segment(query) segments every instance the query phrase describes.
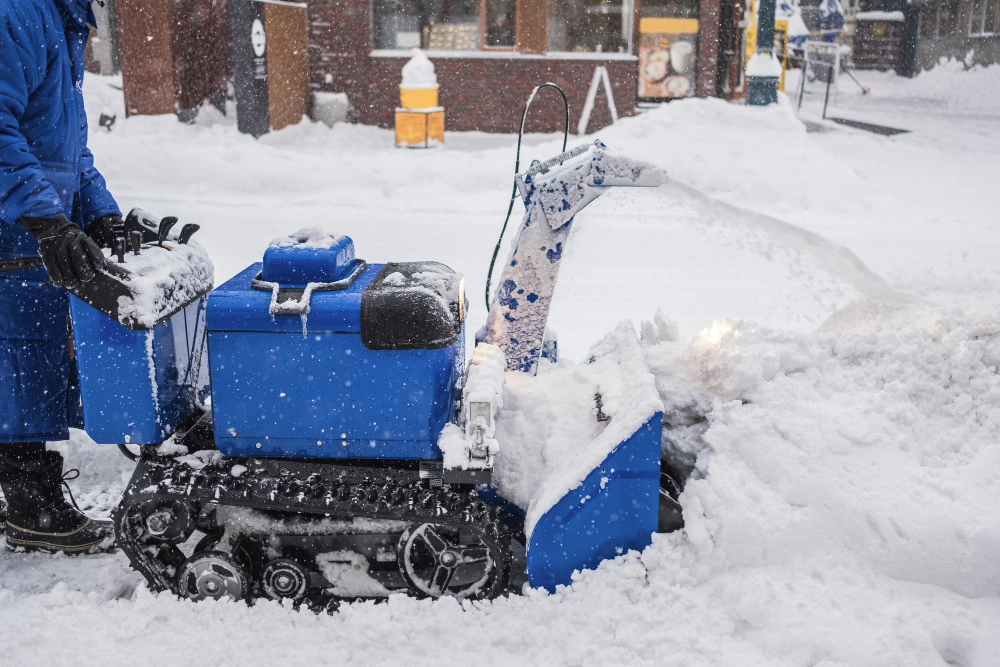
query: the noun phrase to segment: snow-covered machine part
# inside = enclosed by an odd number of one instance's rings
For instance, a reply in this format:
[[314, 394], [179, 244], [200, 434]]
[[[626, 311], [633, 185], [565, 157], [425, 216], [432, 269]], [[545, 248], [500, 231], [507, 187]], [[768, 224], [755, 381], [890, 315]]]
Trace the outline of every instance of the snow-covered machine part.
[[527, 552], [527, 572], [532, 585], [549, 589], [571, 583], [573, 571], [595, 567], [601, 561], [648, 545], [657, 526], [659, 504], [660, 452], [663, 407], [640, 344], [629, 322], [623, 322], [591, 348], [583, 364], [566, 360], [546, 367], [536, 376], [510, 372], [504, 408], [498, 420], [497, 438], [501, 443], [494, 481], [497, 492], [523, 515]]
[[598, 139], [592, 144], [580, 146], [543, 162], [537, 162], [516, 179], [524, 203], [525, 213], [500, 279], [487, 318], [485, 341], [501, 348], [507, 360], [507, 369], [534, 374], [543, 348], [543, 339], [560, 263], [575, 215], [611, 187], [656, 187], [665, 183], [666, 175], [662, 168], [613, 153]]
[[454, 386], [464, 364], [464, 311], [461, 276], [442, 264], [431, 262], [373, 264], [354, 258], [354, 243], [346, 236], [298, 234], [294, 243], [273, 244], [265, 251], [263, 264], [253, 264], [210, 294], [207, 315], [216, 447], [226, 455], [321, 459], [376, 459], [421, 460], [439, 458], [437, 440], [444, 426], [454, 418]]
[[94, 279], [69, 289], [71, 295], [132, 330], [150, 330], [213, 289], [214, 265], [203, 248], [190, 240], [201, 226], [187, 223], [177, 231], [177, 217], [166, 217], [157, 222], [145, 211], [133, 208], [122, 227], [116, 230], [113, 248], [104, 250], [107, 260]]
[[203, 247], [190, 241], [191, 232], [169, 235], [177, 219], [167, 217], [160, 226], [161, 234], [156, 242], [142, 242], [142, 234], [136, 231], [127, 250], [119, 246], [119, 253], [109, 252], [108, 263], [97, 278], [73, 290], [69, 298], [75, 351], [86, 431], [97, 442], [121, 444], [159, 444], [197, 412], [200, 379], [204, 376], [204, 356], [206, 295], [212, 288], [214, 267]]
[[475, 349], [468, 367], [463, 388], [460, 424], [446, 424], [438, 443], [443, 455], [444, 469], [491, 468], [495, 457], [499, 450], [499, 444], [495, 438], [496, 420], [502, 405], [506, 361], [500, 349], [487, 343], [480, 343]]

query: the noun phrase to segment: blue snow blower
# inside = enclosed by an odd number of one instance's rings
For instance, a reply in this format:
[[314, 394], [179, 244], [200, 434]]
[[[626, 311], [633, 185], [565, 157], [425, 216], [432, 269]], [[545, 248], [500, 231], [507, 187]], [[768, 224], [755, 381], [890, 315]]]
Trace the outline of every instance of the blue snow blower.
[[103, 279], [120, 284], [115, 302], [73, 297], [72, 317], [87, 432], [98, 441], [141, 446], [133, 476], [114, 515], [118, 545], [153, 589], [191, 598], [275, 599], [324, 605], [332, 600], [383, 597], [398, 591], [426, 597], [493, 598], [510, 590], [513, 536], [525, 539], [528, 582], [549, 589], [571, 582], [572, 573], [647, 544], [657, 528], [662, 407], [631, 328], [609, 347], [606, 360], [620, 374], [621, 407], [604, 414], [598, 393], [593, 413], [600, 434], [563, 465], [523, 507], [504, 499], [505, 488], [492, 485], [508, 444], [496, 440], [506, 373], [535, 373], [541, 357], [549, 306], [574, 215], [611, 186], [657, 186], [666, 178], [656, 167], [612, 154], [598, 141], [534, 165], [517, 179], [526, 212], [471, 362], [466, 365], [464, 278], [438, 262], [369, 263], [356, 257], [352, 239], [309, 229], [271, 243], [262, 260], [211, 290], [211, 264], [201, 247], [166, 233], [159, 243], [135, 245]]

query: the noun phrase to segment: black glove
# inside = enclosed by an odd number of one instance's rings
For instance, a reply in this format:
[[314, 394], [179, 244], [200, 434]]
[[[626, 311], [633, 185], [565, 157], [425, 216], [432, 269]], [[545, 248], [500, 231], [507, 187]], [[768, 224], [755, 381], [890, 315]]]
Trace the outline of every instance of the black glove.
[[87, 226], [85, 230], [87, 235], [101, 248], [112, 249], [116, 227], [124, 237], [125, 233], [125, 224], [122, 218], [119, 214], [110, 214], [96, 220]]
[[56, 286], [72, 288], [95, 277], [97, 270], [105, 265], [105, 258], [99, 247], [75, 224], [70, 221], [62, 214], [55, 218], [20, 218], [19, 223], [31, 232], [39, 246], [39, 252], [51, 283]]

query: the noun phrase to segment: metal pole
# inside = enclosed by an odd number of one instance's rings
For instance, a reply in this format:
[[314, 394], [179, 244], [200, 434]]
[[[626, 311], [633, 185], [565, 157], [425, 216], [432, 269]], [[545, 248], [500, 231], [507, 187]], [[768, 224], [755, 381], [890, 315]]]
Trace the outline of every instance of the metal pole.
[[831, 83], [834, 75], [834, 65], [829, 65], [828, 75], [825, 96], [822, 118], [824, 120], [826, 119], [826, 115]]
[[802, 65], [800, 87], [800, 92], [798, 100], [798, 104], [797, 108], [800, 109], [803, 101], [804, 91], [805, 84], [808, 71], [809, 63], [808, 59], [804, 59]]
[[773, 76], [769, 65], [762, 73], [760, 67], [754, 67], [754, 73], [750, 74], [751, 66], [759, 63], [774, 60], [774, 24], [776, 8], [776, 0], [760, 0], [760, 5], [758, 11], [756, 52], [748, 67], [748, 104], [761, 106], [776, 103], [778, 83], [780, 76], [780, 66], [778, 76]]
[[761, 0], [758, 13], [756, 52], [761, 53], [773, 54], [774, 46], [774, 25], [776, 10], [776, 0]]

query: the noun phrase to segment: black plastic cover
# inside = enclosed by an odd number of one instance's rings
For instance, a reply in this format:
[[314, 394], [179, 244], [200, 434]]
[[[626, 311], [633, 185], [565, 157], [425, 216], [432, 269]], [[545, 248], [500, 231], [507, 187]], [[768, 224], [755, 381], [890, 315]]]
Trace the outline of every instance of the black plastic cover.
[[410, 262], [406, 263], [390, 263], [385, 266], [363, 293], [361, 305], [361, 335], [363, 344], [371, 350], [395, 350], [440, 349], [453, 345], [459, 337], [462, 328], [459, 300], [463, 298], [461, 286], [462, 277], [444, 264], [436, 262]]

